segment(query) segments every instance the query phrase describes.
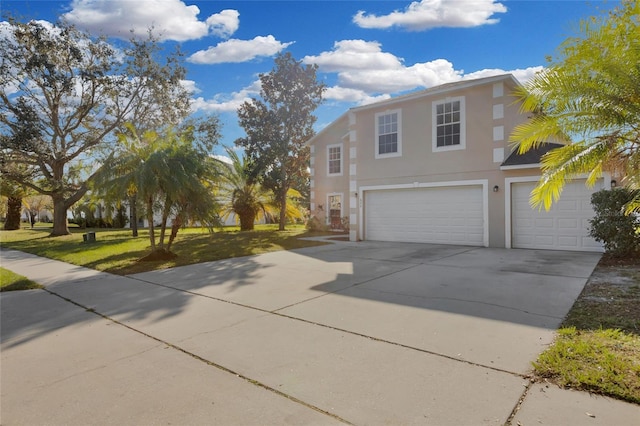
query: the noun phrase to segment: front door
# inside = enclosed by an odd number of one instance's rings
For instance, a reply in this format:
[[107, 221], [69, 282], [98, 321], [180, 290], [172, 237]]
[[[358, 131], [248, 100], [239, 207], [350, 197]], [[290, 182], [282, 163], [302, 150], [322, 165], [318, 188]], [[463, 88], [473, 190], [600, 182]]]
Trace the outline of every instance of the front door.
[[330, 195], [329, 198], [329, 224], [331, 229], [341, 229], [342, 227], [341, 216], [342, 218], [341, 201], [341, 195]]

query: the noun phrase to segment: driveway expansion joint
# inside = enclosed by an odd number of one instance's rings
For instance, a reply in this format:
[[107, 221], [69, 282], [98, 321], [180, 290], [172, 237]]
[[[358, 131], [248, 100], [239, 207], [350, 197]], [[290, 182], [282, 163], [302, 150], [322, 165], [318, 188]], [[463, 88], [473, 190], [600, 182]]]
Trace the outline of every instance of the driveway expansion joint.
[[354, 425], [347, 420], [342, 418], [336, 414], [329, 412], [295, 397], [242, 374], [224, 366], [211, 361], [171, 343], [137, 329], [99, 312], [94, 309], [90, 309], [83, 305], [48, 289], [44, 288], [43, 290], [50, 294], [60, 298], [65, 301], [81, 308], [85, 309], [85, 311], [96, 315], [104, 319], [112, 322], [160, 343], [191, 357], [208, 365], [235, 376], [244, 381], [280, 396], [320, 413], [330, 417], [342, 423], [349, 425]]
[[[520, 409], [526, 398], [531, 388], [535, 382], [534, 378], [529, 377], [529, 379], [521, 395], [506, 421], [504, 425], [507, 426], [511, 426], [513, 420]], [[520, 422], [517, 423], [520, 424]]]
[[[164, 284], [155, 283], [137, 278], [129, 277], [129, 278], [153, 285], [187, 293], [198, 297], [202, 297], [261, 312], [325, 328], [380, 342], [431, 355], [467, 364], [473, 366], [484, 368], [498, 372], [507, 374], [522, 378], [530, 377], [525, 373], [520, 373], [507, 370], [488, 365], [478, 363], [435, 352], [399, 343], [336, 327], [277, 312], [287, 307], [277, 309], [272, 311], [260, 308], [199, 293], [174, 287]], [[368, 280], [340, 290], [341, 291], [363, 284], [369, 281]], [[405, 270], [420, 266], [416, 264], [402, 270]], [[401, 271], [397, 271], [386, 275], [388, 276]], [[306, 301], [315, 299], [324, 295], [315, 298], [304, 300]], [[95, 314], [102, 315], [100, 313]]]

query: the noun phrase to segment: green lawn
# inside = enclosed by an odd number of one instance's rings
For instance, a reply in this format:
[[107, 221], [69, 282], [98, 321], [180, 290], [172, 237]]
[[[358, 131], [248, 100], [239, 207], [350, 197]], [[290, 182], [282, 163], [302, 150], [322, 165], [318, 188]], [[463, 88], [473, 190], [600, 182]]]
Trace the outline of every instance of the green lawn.
[[95, 229], [97, 242], [93, 243], [83, 243], [84, 229], [71, 228], [72, 235], [53, 238], [49, 236], [50, 229], [40, 228], [11, 231], [0, 231], [0, 242], [6, 247], [103, 271], [124, 275], [153, 270], [281, 250], [286, 250], [321, 245], [325, 243], [298, 239], [304, 236], [319, 235], [310, 233], [301, 225], [289, 225], [286, 231], [277, 231], [277, 225], [257, 225], [254, 231], [239, 232], [239, 227], [227, 227], [212, 233], [200, 228], [188, 228], [180, 231], [171, 250], [179, 256], [175, 259], [170, 261], [141, 262], [137, 260], [150, 252], [148, 230], [141, 230], [137, 238], [132, 237], [130, 230]]
[[20, 290], [35, 289], [44, 288], [40, 285], [22, 276], [4, 268], [0, 267], [0, 291], [9, 291]]
[[534, 363], [535, 373], [540, 378], [549, 380], [561, 386], [597, 393], [640, 404], [640, 261], [631, 260], [622, 265], [608, 262], [605, 256], [597, 268], [564, 321], [555, 341]]
[[549, 378], [558, 385], [601, 394], [640, 404], [640, 337], [614, 329], [586, 330], [578, 330], [574, 327], [567, 327], [559, 330], [558, 337], [552, 346], [542, 354], [534, 365], [537, 374], [541, 377]]

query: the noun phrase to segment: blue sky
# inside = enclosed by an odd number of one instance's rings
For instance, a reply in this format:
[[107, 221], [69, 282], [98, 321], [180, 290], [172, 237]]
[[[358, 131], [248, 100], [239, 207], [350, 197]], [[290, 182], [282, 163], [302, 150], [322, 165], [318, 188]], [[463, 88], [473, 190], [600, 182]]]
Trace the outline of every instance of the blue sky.
[[580, 1], [427, 0], [417, 1], [278, 1], [128, 0], [20, 1], [2, 0], [2, 11], [24, 19], [40, 19], [54, 22], [61, 17], [94, 34], [128, 38], [130, 28], [143, 35], [151, 24], [161, 32], [167, 46], [179, 43], [186, 56], [188, 73], [184, 84], [193, 90], [193, 109], [196, 114], [218, 113], [223, 123], [221, 144], [232, 146], [235, 139], [244, 134], [237, 124], [236, 110], [243, 101], [259, 95], [259, 74], [273, 69], [273, 57], [280, 52], [290, 51], [297, 59], [320, 65], [318, 76], [328, 87], [324, 103], [317, 111], [317, 131], [351, 107], [457, 80], [510, 72], [523, 82], [545, 65], [546, 60], [566, 38], [576, 34], [579, 20], [616, 6], [616, 2]]

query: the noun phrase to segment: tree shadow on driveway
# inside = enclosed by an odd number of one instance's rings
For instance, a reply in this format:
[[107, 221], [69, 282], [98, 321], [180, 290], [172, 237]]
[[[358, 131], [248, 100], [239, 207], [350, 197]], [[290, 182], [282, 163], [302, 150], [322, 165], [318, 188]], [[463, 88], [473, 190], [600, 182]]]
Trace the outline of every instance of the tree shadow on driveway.
[[[45, 289], [0, 294], [0, 340], [4, 348], [9, 348], [53, 332], [62, 327], [73, 326], [75, 322], [93, 318], [90, 316], [67, 315], [64, 309], [65, 304], [51, 304], [52, 298], [63, 299], [104, 316], [112, 318], [125, 324], [142, 321], [151, 322], [161, 322], [180, 315], [193, 303], [198, 296], [171, 288], [171, 283], [160, 285], [129, 277], [115, 275], [9, 250], [2, 250], [3, 263], [13, 261], [12, 270], [31, 277], [36, 281], [46, 285]], [[253, 277], [262, 266], [256, 262], [254, 256], [236, 259], [234, 268], [230, 269], [223, 264], [212, 262], [205, 264], [209, 275], [214, 275], [214, 271], [224, 269], [225, 273], [230, 274], [238, 285], [248, 284], [256, 281]], [[196, 283], [211, 285], [212, 280], [191, 282], [191, 290], [197, 290]], [[188, 279], [190, 274], [185, 272], [183, 278]]]

